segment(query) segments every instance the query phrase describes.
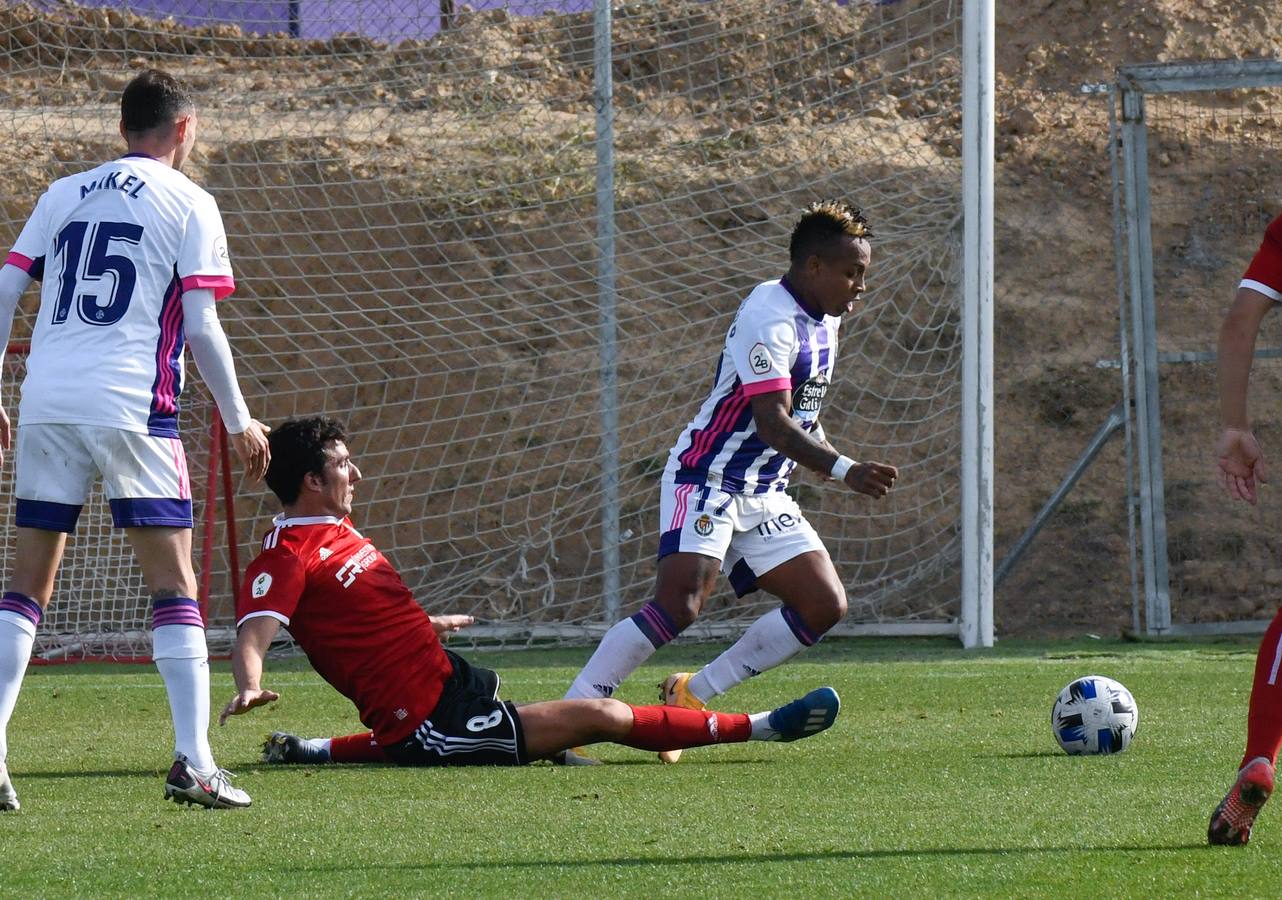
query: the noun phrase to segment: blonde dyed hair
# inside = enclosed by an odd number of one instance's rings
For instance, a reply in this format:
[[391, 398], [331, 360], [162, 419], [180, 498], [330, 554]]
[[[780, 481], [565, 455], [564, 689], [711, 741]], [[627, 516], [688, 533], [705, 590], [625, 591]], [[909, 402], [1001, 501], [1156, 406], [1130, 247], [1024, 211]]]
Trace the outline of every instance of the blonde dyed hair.
[[822, 255], [831, 250], [834, 242], [844, 235], [864, 240], [872, 237], [873, 233], [865, 213], [859, 208], [837, 199], [825, 199], [813, 202], [806, 206], [791, 235], [789, 251], [792, 262], [799, 264], [812, 255]]

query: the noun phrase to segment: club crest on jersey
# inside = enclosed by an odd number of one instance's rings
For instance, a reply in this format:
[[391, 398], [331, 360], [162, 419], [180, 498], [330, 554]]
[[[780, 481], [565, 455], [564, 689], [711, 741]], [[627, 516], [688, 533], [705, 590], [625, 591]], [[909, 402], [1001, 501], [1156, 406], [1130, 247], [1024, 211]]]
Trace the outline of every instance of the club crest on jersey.
[[709, 536], [713, 530], [713, 523], [710, 517], [706, 514], [701, 514], [695, 521], [693, 525], [694, 531], [699, 535], [705, 537]]
[[822, 372], [795, 388], [793, 394], [793, 409], [798, 418], [806, 420], [812, 420], [818, 416], [830, 384], [825, 374]]
[[749, 366], [752, 372], [759, 375], [765, 374], [772, 370], [773, 365], [770, 357], [763, 343], [758, 342], [753, 346], [749, 352]]
[[267, 594], [272, 583], [272, 576], [268, 573], [262, 572], [253, 580], [251, 588], [251, 593], [254, 598], [261, 598]]

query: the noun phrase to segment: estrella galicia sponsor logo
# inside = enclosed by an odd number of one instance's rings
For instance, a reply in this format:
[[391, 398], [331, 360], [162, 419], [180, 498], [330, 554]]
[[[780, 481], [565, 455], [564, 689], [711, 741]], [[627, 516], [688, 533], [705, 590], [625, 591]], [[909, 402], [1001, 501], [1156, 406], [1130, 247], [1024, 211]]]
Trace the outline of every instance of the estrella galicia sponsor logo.
[[793, 390], [793, 410], [798, 417], [807, 420], [817, 418], [829, 388], [830, 383], [824, 372], [819, 374], [803, 383]]
[[773, 367], [770, 356], [763, 343], [758, 342], [753, 346], [749, 352], [749, 365], [750, 369], [754, 374], [761, 375], [768, 373]]
[[251, 593], [254, 598], [261, 598], [267, 594], [272, 583], [272, 578], [270, 574], [266, 572], [262, 572], [252, 581]]
[[706, 537], [710, 535], [713, 531], [713, 523], [711, 518], [706, 513], [700, 515], [695, 521], [693, 526], [694, 530], [699, 536]]

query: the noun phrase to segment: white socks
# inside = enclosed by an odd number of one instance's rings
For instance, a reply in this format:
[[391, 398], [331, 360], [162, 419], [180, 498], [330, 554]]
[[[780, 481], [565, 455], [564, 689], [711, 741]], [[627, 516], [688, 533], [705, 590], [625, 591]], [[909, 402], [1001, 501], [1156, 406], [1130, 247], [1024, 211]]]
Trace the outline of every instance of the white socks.
[[[738, 641], [689, 679], [688, 690], [704, 704], [745, 680], [781, 664], [818, 640], [819, 636], [807, 629], [795, 609], [782, 607], [760, 616], [745, 632]], [[638, 613], [617, 623], [609, 629], [587, 663], [576, 677], [565, 695], [566, 699], [611, 697], [623, 680], [640, 666], [661, 646], [676, 636], [677, 631], [670, 618], [652, 601]]]
[[211, 774], [216, 768], [208, 738], [210, 711], [210, 681], [207, 648], [204, 630], [193, 625], [172, 624], [154, 627], [152, 656], [166, 686], [175, 733], [175, 751], [186, 756], [190, 765], [203, 775]]
[[656, 651], [656, 646], [631, 617], [619, 621], [608, 630], [589, 660], [574, 680], [565, 695], [566, 699], [611, 697], [622, 681], [646, 661]]
[[771, 712], [760, 712], [753, 714], [749, 714], [749, 718], [751, 730], [749, 740], [759, 740], [763, 741], [778, 740], [779, 733], [770, 727], [768, 721]]
[[786, 661], [809, 645], [800, 640], [787, 620], [782, 608], [767, 613], [754, 622], [737, 642], [692, 677], [687, 689], [704, 704], [742, 682]]
[[[164, 625], [154, 629], [152, 655], [166, 686], [175, 730], [176, 747], [202, 775], [210, 773], [216, 768], [208, 742], [208, 730], [210, 706], [208, 658], [203, 629], [189, 625]], [[26, 615], [0, 608], [0, 765], [7, 761], [7, 726], [14, 709], [33, 645], [36, 626]]]
[[0, 767], [7, 761], [7, 726], [14, 710], [32, 649], [36, 627], [29, 619], [17, 613], [0, 609]]

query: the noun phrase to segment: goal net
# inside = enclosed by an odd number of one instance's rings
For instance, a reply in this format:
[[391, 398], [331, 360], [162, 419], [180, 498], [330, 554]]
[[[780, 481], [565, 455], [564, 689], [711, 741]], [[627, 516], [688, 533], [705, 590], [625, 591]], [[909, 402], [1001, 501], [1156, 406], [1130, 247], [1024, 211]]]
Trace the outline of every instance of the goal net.
[[[876, 234], [865, 310], [844, 323], [836, 377], [822, 420], [832, 443], [849, 454], [898, 464], [901, 483], [879, 503], [800, 474], [794, 491], [834, 558], [851, 598], [846, 630], [956, 631], [959, 583], [960, 259], [960, 4], [947, 0], [749, 2], [745, 0], [641, 0], [614, 7], [610, 47], [596, 44], [591, 0], [489, 2], [158, 0], [71, 5], [60, 1], [0, 7], [0, 64], [5, 74], [3, 136], [11, 170], [1, 189], [5, 241], [14, 238], [45, 183], [118, 154], [118, 91], [142, 66], [164, 67], [188, 81], [199, 97], [199, 146], [184, 170], [218, 198], [227, 228], [239, 289], [220, 306], [251, 412], [269, 423], [322, 411], [345, 421], [362, 474], [355, 518], [430, 611], [470, 612], [482, 620], [473, 640], [518, 645], [535, 641], [586, 641], [651, 597], [657, 536], [658, 478], [668, 450], [709, 389], [720, 344], [739, 302], [755, 284], [786, 271], [788, 233], [806, 202], [835, 195], [867, 209]], [[58, 627], [74, 635], [145, 621], [146, 599], [118, 537], [82, 529], [76, 540], [94, 550], [68, 561], [55, 603], [74, 611]], [[205, 567], [216, 650], [230, 634], [233, 569], [220, 537]], [[262, 485], [239, 483], [234, 508], [243, 566], [277, 506]], [[727, 587], [687, 635], [710, 638], [740, 627], [773, 602], [759, 593], [737, 601]], [[593, 78], [599, 53], [611, 54], [612, 95], [598, 100]], [[605, 166], [613, 183], [612, 232], [598, 227]], [[204, 425], [187, 413], [188, 453], [197, 458]], [[34, 299], [25, 298], [14, 339], [29, 334]]]

